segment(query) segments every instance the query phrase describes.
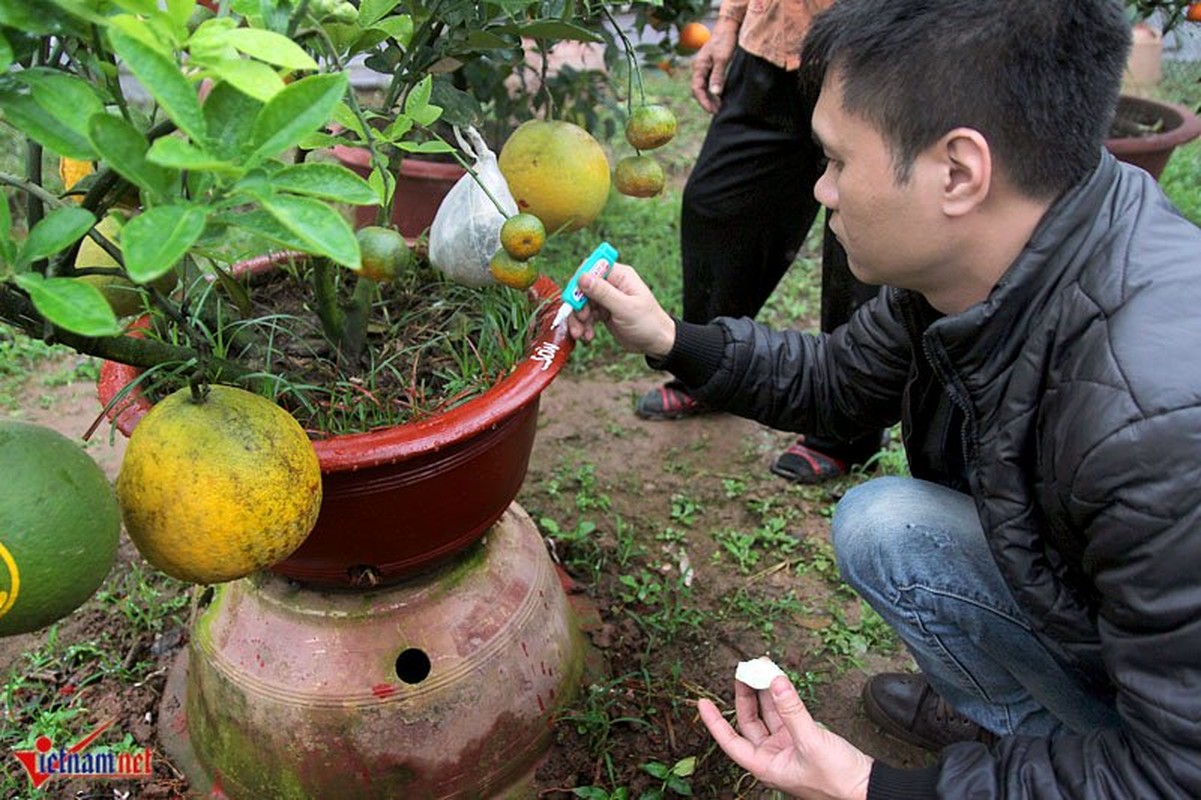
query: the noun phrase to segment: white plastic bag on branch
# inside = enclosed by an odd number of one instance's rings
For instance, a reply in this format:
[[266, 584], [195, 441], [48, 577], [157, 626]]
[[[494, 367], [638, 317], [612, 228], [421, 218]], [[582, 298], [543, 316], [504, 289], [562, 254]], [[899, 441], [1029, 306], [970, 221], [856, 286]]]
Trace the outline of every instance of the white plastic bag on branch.
[[[453, 280], [472, 287], [480, 287], [494, 282], [489, 270], [489, 261], [500, 246], [499, 231], [506, 218], [469, 172], [462, 176], [451, 189], [441, 203], [430, 228], [429, 241], [429, 257], [431, 264]], [[474, 128], [470, 127], [461, 133], [457, 127], [454, 132], [461, 148], [474, 162], [472, 167], [479, 179], [510, 216], [517, 213], [517, 207], [497, 162], [497, 158]]]

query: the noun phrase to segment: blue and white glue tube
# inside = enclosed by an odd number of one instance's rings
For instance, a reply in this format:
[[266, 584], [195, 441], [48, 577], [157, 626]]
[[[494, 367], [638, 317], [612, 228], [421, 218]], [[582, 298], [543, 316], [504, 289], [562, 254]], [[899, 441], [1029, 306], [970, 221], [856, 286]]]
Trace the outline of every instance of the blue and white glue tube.
[[602, 242], [594, 250], [580, 265], [561, 293], [562, 303], [552, 323], [552, 329], [563, 323], [572, 312], [582, 310], [588, 301], [578, 285], [580, 278], [586, 274], [592, 274], [602, 281], [606, 278], [618, 256], [618, 251], [607, 242]]

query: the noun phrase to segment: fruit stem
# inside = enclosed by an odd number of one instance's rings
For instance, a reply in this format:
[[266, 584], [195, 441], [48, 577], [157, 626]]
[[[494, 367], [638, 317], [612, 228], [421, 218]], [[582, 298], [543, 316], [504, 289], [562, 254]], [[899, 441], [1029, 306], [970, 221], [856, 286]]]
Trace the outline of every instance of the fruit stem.
[[[377, 140], [369, 123], [358, 101], [353, 86], [348, 83], [346, 94], [347, 103], [362, 130], [369, 153], [373, 170], [379, 172], [385, 191], [388, 187], [390, 173], [377, 144]], [[322, 42], [327, 55], [333, 63], [338, 72], [346, 72], [345, 66], [341, 60], [331, 39], [323, 27], [318, 27], [317, 32]], [[377, 225], [386, 225], [391, 215], [392, 207], [395, 201], [395, 186], [392, 185], [393, 192], [388, 193], [387, 202], [381, 204], [377, 210]]]
[[204, 373], [204, 369], [196, 369], [189, 378], [189, 386], [191, 393], [191, 401], [196, 404], [202, 404], [206, 402], [209, 391], [209, 386]]
[[627, 110], [633, 112], [633, 82], [636, 77], [640, 104], [645, 105], [646, 100], [644, 86], [640, 68], [634, 55], [634, 48], [628, 37], [613, 16], [607, 4], [602, 3], [600, 7], [604, 15], [622, 42], [624, 52], [630, 69], [629, 84], [627, 91]]
[[431, 131], [431, 134], [440, 141], [452, 148], [451, 154], [472, 178], [492, 203], [503, 218], [507, 219], [511, 216], [505, 209], [489, 188], [483, 181], [473, 167], [463, 158], [458, 149], [454, 147], [442, 137], [435, 132]]

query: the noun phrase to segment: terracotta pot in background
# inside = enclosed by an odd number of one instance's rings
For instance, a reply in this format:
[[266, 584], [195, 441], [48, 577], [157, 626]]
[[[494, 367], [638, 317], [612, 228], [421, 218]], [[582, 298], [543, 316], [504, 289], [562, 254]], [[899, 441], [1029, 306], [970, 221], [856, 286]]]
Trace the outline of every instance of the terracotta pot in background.
[[1132, 45], [1123, 79], [1123, 88], [1135, 90], [1156, 86], [1162, 81], [1163, 34], [1143, 21], [1132, 26]]
[[[313, 441], [323, 473], [323, 504], [315, 528], [297, 551], [271, 569], [275, 572], [308, 585], [359, 588], [398, 582], [448, 558], [477, 541], [499, 518], [514, 499], [524, 479], [536, 430], [539, 396], [564, 365], [574, 344], [561, 328], [551, 330], [552, 304], [538, 317], [537, 328], [520, 364], [486, 393], [451, 410], [422, 420], [371, 432], [340, 435]], [[102, 365], [99, 383], [100, 401], [106, 405], [140, 374], [138, 368], [107, 361]], [[127, 436], [152, 405], [136, 388], [127, 399], [108, 412]], [[297, 255], [284, 253], [241, 263], [235, 271], [261, 272]], [[532, 303], [556, 297], [559, 288], [543, 275], [529, 291]]]
[[[1159, 102], [1124, 94], [1120, 99], [1114, 131], [1116, 135], [1106, 140], [1106, 148], [1119, 159], [1144, 169], [1158, 180], [1167, 164], [1174, 149], [1201, 136], [1201, 118], [1184, 106]], [[1127, 127], [1159, 128], [1157, 132], [1141, 135], [1121, 135]]]
[[[404, 159], [399, 171], [396, 192], [397, 196], [393, 208], [392, 223], [406, 238], [415, 239], [429, 228], [442, 200], [465, 171], [459, 164], [420, 160], [411, 156]], [[332, 147], [333, 156], [343, 165], [365, 178], [370, 174], [370, 155], [367, 149], [347, 146]], [[356, 206], [355, 211], [356, 228], [375, 224], [378, 206]]]

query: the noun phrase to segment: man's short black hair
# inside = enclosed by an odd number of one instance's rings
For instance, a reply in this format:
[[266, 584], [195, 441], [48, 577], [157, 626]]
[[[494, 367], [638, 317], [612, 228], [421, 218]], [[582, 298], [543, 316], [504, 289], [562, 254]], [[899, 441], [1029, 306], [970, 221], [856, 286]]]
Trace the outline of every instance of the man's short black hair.
[[989, 142], [997, 166], [1021, 192], [1033, 197], [1054, 198], [1095, 168], [1115, 110], [1130, 42], [1129, 22], [1120, 6], [1111, 0], [838, 0], [815, 19], [802, 51], [802, 80], [820, 82], [831, 69], [841, 82], [844, 110], [871, 123], [889, 143], [899, 183], [907, 179], [916, 155], [955, 127], [977, 129]]

